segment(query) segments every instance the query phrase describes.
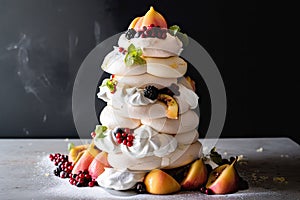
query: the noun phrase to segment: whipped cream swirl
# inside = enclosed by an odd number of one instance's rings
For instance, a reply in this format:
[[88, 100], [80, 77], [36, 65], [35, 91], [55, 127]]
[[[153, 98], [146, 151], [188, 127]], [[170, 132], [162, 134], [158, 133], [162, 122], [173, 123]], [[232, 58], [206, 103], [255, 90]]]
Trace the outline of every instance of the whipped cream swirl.
[[148, 156], [152, 156], [163, 157], [168, 155], [174, 151], [177, 147], [177, 142], [176, 138], [171, 135], [159, 133], [147, 125], [143, 125], [136, 129], [135, 128], [133, 135], [134, 135], [133, 146], [129, 147], [122, 144], [117, 144], [115, 136], [113, 130], [106, 130], [103, 134], [106, 136], [101, 138], [95, 137], [94, 142], [97, 147], [103, 151], [110, 153], [117, 153], [121, 152], [128, 155], [138, 158], [142, 158]]
[[105, 188], [108, 188], [116, 190], [126, 190], [130, 189], [134, 187], [136, 183], [142, 181], [146, 173], [147, 172], [140, 172], [125, 170], [119, 170], [112, 168], [105, 168], [105, 171], [96, 179], [99, 185]]
[[143, 89], [139, 89], [135, 87], [126, 89], [126, 90], [127, 95], [125, 97], [125, 101], [134, 106], [145, 105], [146, 105], [157, 102], [155, 101], [157, 100], [152, 100], [144, 96], [144, 92]]
[[[98, 93], [97, 94], [98, 98], [102, 99], [110, 105], [111, 105], [115, 108], [119, 108], [119, 109], [123, 108], [125, 102], [126, 103], [135, 106], [141, 106], [151, 104], [156, 102], [156, 100], [152, 100], [144, 96], [143, 89], [140, 89], [136, 87], [129, 87], [123, 84], [119, 83], [118, 83], [116, 87], [116, 91], [112, 94], [109, 89], [105, 86], [101, 86], [99, 87], [100, 89]], [[105, 85], [105, 83], [110, 79], [104, 79], [101, 85]]]
[[142, 158], [146, 156], [152, 156], [163, 157], [170, 154], [171, 153], [177, 148], [177, 140], [173, 136], [166, 134], [159, 133], [150, 127], [146, 125], [142, 125], [141, 127], [137, 128], [134, 132], [134, 140], [132, 148], [124, 145], [121, 145], [121, 151], [125, 154], [136, 157], [137, 158]]

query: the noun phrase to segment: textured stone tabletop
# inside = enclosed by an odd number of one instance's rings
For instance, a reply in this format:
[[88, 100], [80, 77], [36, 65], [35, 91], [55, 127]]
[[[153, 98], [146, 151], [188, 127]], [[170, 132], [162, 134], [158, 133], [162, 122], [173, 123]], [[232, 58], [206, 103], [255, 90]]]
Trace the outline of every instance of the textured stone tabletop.
[[47, 139], [0, 139], [0, 200], [13, 199], [56, 199], [54, 200], [67, 199], [215, 199], [276, 199], [300, 199], [300, 148], [298, 144], [287, 138], [258, 138], [236, 139], [219, 139], [215, 145], [216, 140], [209, 139], [205, 140], [200, 140], [207, 149], [212, 146], [216, 146], [217, 150], [223, 157], [228, 158], [236, 155], [240, 157], [240, 161], [237, 166], [239, 173], [249, 184], [249, 189], [226, 195], [214, 195], [210, 196], [197, 192], [182, 192], [171, 195], [147, 195], [149, 194], [138, 195], [134, 193], [108, 190], [98, 187], [88, 188], [78, 188], [69, 184], [67, 179], [61, 179], [53, 175], [54, 164], [47, 158], [50, 153], [67, 153], [67, 145], [70, 141], [76, 144], [89, 143], [89, 140]]

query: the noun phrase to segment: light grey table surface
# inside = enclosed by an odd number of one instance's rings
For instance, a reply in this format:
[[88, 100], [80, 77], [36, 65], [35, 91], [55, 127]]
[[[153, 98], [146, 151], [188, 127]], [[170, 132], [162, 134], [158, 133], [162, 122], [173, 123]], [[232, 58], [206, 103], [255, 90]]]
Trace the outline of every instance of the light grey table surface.
[[198, 192], [182, 192], [171, 195], [153, 195], [145, 194], [139, 195], [127, 192], [121, 192], [110, 190], [106, 190], [100, 187], [87, 188], [78, 188], [69, 184], [67, 179], [61, 179], [53, 175], [54, 164], [48, 160], [49, 153], [67, 153], [67, 144], [71, 142], [78, 144], [91, 142], [87, 140], [49, 139], [0, 139], [0, 200], [13, 199], [52, 199], [56, 200], [69, 199], [214, 199], [212, 200], [227, 199], [300, 199], [300, 148], [298, 144], [287, 138], [253, 138], [243, 139], [219, 139], [215, 145], [216, 140], [210, 139], [204, 140], [200, 140], [204, 147], [216, 146], [217, 150], [223, 157], [227, 158], [238, 155], [242, 158], [237, 166], [239, 173], [249, 184], [249, 189], [226, 195], [213, 195], [209, 196]]

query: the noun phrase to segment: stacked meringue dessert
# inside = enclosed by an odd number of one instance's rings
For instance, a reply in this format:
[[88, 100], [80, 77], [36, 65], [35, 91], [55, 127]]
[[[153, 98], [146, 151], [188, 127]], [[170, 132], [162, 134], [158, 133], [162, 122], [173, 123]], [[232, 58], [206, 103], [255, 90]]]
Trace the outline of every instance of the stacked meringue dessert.
[[[112, 51], [106, 55], [101, 66], [104, 71], [110, 74], [110, 78], [104, 79], [99, 87], [98, 98], [107, 103], [100, 114], [100, 123], [92, 133], [92, 142], [88, 145], [70, 146], [67, 160], [54, 172], [57, 176], [70, 177], [70, 183], [77, 186], [91, 186], [98, 185], [104, 188], [119, 190], [134, 190], [139, 193], [168, 194], [184, 190], [202, 190], [208, 193], [205, 186], [207, 182], [209, 169], [202, 159], [202, 146], [199, 141], [198, 124], [200, 115], [196, 112], [199, 98], [195, 92], [195, 83], [190, 77], [186, 76], [187, 68], [187, 62], [179, 56], [183, 50], [183, 40], [179, 35], [179, 26], [168, 27], [164, 17], [152, 8], [144, 16], [135, 18], [129, 26], [128, 30], [119, 37], [118, 46], [112, 47]], [[226, 193], [235, 191], [236, 187], [230, 186], [230, 189], [214, 193]], [[52, 155], [52, 160], [59, 163], [59, 155]], [[214, 173], [211, 190], [213, 190], [213, 182], [217, 177]]]
[[98, 97], [108, 103], [99, 116], [102, 125], [97, 127], [95, 131], [94, 143], [97, 148], [107, 153], [107, 160], [111, 168], [106, 168], [104, 172], [97, 177], [97, 182], [101, 186], [118, 190], [124, 190], [133, 188], [139, 182], [144, 180], [146, 173], [154, 169], [169, 169], [176, 168], [186, 165], [199, 158], [201, 154], [201, 144], [198, 140], [199, 136], [197, 129], [199, 118], [194, 110], [198, 105], [198, 96], [193, 90], [193, 85], [184, 76], [187, 70], [187, 63], [179, 57], [184, 45], [177, 36], [169, 33], [165, 19], [151, 7], [145, 16], [134, 19], [125, 33], [120, 36], [118, 44], [105, 58], [102, 65], [104, 71], [111, 74], [110, 79], [104, 79], [99, 89]]

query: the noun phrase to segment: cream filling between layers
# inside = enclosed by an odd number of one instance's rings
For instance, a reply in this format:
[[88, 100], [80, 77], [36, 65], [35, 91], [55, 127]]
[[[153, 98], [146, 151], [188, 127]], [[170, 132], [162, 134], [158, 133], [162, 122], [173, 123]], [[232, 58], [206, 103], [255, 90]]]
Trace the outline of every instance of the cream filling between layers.
[[118, 45], [126, 49], [132, 44], [136, 47], [140, 47], [143, 51], [143, 56], [154, 57], [168, 57], [176, 55], [179, 56], [183, 50], [183, 44], [177, 37], [170, 35], [172, 34], [167, 33], [167, 37], [165, 39], [153, 38], [133, 38], [129, 40], [125, 37], [125, 33], [121, 35], [118, 41]]
[[[160, 114], [154, 113], [144, 113], [144, 108], [138, 106], [144, 106], [158, 102], [156, 100], [152, 100], [144, 96], [143, 89], [136, 87], [131, 87], [121, 83], [116, 84], [116, 91], [112, 94], [109, 89], [105, 86], [101, 86], [99, 91], [97, 95], [98, 97], [106, 102], [114, 108], [115, 108], [118, 115], [122, 112], [125, 112], [120, 116], [127, 117], [134, 117], [129, 115], [129, 113], [132, 113], [130, 109], [135, 109], [136, 115], [138, 118], [139, 111], [138, 113], [139, 107], [142, 112], [140, 115], [143, 115], [148, 114], [144, 117], [149, 119], [156, 118], [148, 115], [153, 114], [153, 116], [157, 116], [164, 117], [165, 111], [160, 109], [158, 111], [163, 112]], [[181, 84], [178, 84], [180, 96], [174, 96], [178, 104], [179, 108], [179, 115], [191, 109], [195, 109], [198, 105], [198, 100], [199, 98], [195, 92], [187, 88]], [[104, 83], [109, 79], [106, 79], [102, 81]], [[156, 111], [153, 108], [152, 111]]]
[[142, 158], [148, 156], [153, 156], [162, 157], [166, 156], [176, 150], [177, 142], [176, 138], [171, 135], [159, 133], [148, 126], [143, 125], [136, 129], [135, 128], [133, 135], [134, 135], [133, 146], [128, 147], [122, 144], [117, 144], [116, 139], [114, 135], [113, 130], [109, 129], [104, 132], [105, 137], [101, 138], [95, 137], [94, 142], [97, 147], [103, 151], [110, 153], [118, 153], [122, 152], [124, 154], [137, 158]]

